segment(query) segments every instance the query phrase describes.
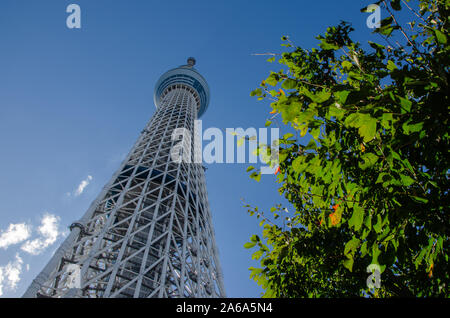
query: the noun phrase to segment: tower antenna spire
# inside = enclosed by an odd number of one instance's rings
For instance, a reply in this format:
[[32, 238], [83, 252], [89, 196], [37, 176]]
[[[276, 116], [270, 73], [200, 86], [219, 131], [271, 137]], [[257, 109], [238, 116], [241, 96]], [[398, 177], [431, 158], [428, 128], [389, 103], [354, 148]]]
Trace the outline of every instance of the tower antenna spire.
[[193, 57], [189, 57], [187, 60], [187, 65], [191, 67], [193, 67], [196, 63], [196, 59]]

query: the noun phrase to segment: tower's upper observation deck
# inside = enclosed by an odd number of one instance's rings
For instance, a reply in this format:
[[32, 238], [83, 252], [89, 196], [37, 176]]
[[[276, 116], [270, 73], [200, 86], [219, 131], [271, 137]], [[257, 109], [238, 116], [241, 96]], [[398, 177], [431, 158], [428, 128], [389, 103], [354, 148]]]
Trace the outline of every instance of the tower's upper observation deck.
[[162, 99], [169, 91], [178, 87], [187, 87], [192, 89], [197, 101], [198, 107], [198, 119], [205, 112], [209, 104], [210, 94], [208, 85], [206, 81], [203, 77], [194, 67], [196, 60], [191, 57], [187, 59], [187, 64], [170, 70], [163, 74], [156, 83], [154, 91], [154, 102], [156, 107], [159, 107]]

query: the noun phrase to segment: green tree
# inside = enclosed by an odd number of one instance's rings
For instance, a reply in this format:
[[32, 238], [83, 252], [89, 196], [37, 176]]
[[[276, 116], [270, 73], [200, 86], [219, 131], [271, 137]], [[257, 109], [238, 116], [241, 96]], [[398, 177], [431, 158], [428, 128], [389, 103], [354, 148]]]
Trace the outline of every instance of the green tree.
[[[311, 141], [305, 146], [291, 133], [281, 138], [279, 162], [269, 162], [279, 166], [277, 180], [281, 185], [279, 191], [295, 209], [294, 214], [279, 204], [266, 214], [246, 204], [250, 214], [261, 218], [263, 240], [255, 234], [245, 248], [257, 247], [252, 257], [261, 261], [261, 268], [251, 268], [251, 277], [265, 289], [264, 297], [334, 297], [357, 296], [385, 297], [396, 296], [449, 296], [448, 250], [449, 246], [449, 112], [449, 0], [420, 0], [417, 9], [408, 1], [377, 1], [389, 15], [376, 30], [384, 44], [369, 42], [366, 49], [350, 39], [351, 27], [347, 22], [327, 29], [325, 34], [317, 37], [320, 47], [307, 50], [294, 46], [286, 36], [282, 38], [288, 51], [278, 56], [278, 62], [288, 67], [288, 71], [272, 72], [251, 95], [271, 99], [272, 113], [301, 136], [312, 135]], [[381, 272], [381, 288], [369, 288], [367, 282], [369, 264], [378, 265]], [[397, 11], [404, 9], [412, 19], [407, 25], [398, 24]], [[253, 171], [251, 178], [259, 179], [258, 171]]]

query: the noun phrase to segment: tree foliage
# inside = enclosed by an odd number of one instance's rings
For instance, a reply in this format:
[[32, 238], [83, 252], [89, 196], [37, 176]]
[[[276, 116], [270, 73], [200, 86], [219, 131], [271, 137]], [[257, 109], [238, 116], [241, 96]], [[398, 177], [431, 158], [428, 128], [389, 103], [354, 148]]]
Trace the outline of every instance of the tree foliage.
[[[287, 51], [278, 58], [278, 62], [287, 67], [289, 71], [272, 72], [251, 95], [272, 100], [272, 112], [301, 136], [312, 135], [311, 141], [305, 146], [292, 133], [279, 140], [281, 145], [277, 180], [281, 185], [279, 191], [296, 209], [290, 215], [282, 205], [273, 206], [269, 215], [247, 205], [249, 213], [262, 219], [263, 239], [255, 234], [245, 248], [258, 248], [252, 257], [261, 261], [261, 268], [251, 268], [251, 277], [265, 288], [265, 297], [417, 296], [449, 296], [448, 250], [449, 246], [449, 122], [449, 61], [450, 55], [448, 25], [450, 1], [421, 0], [417, 9], [407, 1], [377, 1], [389, 15], [374, 32], [379, 34], [382, 43], [369, 42], [366, 48], [350, 39], [352, 28], [347, 22], [327, 29], [324, 35], [318, 36], [320, 47], [307, 50], [294, 46], [286, 36], [282, 38]], [[381, 287], [374, 289], [367, 286], [367, 266], [377, 264], [381, 270]], [[412, 22], [401, 26], [395, 16], [399, 10], [407, 10]]]

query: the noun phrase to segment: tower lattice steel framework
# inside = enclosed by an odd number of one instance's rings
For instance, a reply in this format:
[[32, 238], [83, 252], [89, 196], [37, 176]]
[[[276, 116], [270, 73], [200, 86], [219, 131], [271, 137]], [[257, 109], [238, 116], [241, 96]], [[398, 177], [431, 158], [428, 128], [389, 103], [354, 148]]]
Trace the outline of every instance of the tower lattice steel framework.
[[189, 57], [188, 64], [171, 70], [162, 75], [155, 87], [154, 99], [157, 110], [146, 126], [126, 159], [82, 218], [70, 226], [71, 232], [42, 271], [34, 280], [23, 297], [225, 297], [222, 274], [218, 257], [206, 188], [204, 170], [201, 163], [195, 163], [194, 156], [199, 151], [197, 143], [183, 142], [183, 151], [191, 157], [191, 162], [175, 163], [171, 157], [171, 150], [179, 141], [172, 137], [173, 130], [184, 127], [194, 137], [194, 121], [205, 112], [209, 102], [209, 90], [207, 82], [194, 68], [195, 59]]

